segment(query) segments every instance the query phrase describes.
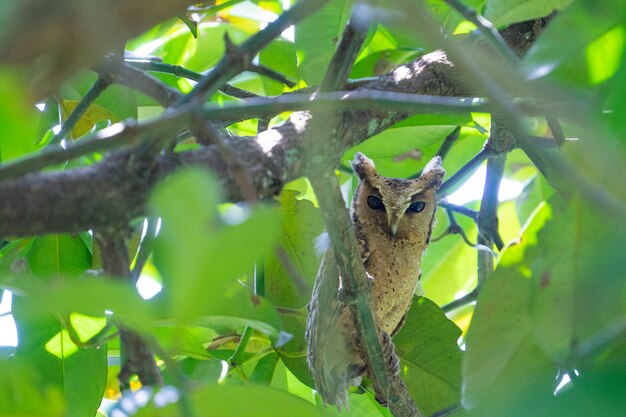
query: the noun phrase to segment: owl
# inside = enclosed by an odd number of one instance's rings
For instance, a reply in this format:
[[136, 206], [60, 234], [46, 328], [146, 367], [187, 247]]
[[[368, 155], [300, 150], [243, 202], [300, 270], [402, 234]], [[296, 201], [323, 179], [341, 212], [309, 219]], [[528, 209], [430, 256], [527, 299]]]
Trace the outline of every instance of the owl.
[[[383, 347], [389, 366], [397, 373], [397, 363], [391, 363], [393, 347], [390, 337], [396, 334], [403, 324], [413, 299], [421, 272], [420, 266], [422, 255], [428, 245], [435, 217], [436, 203], [435, 191], [439, 188], [445, 172], [441, 166], [441, 157], [435, 157], [428, 163], [418, 179], [400, 179], [381, 176], [376, 170], [373, 161], [358, 152], [352, 164], [353, 169], [358, 178], [358, 183], [350, 209], [355, 234], [363, 263], [369, 278], [375, 319], [382, 332]], [[366, 365], [361, 356], [351, 312], [340, 296], [341, 280], [332, 249], [326, 247], [309, 304], [306, 334], [307, 342], [307, 361], [314, 378], [316, 388], [325, 404], [334, 404], [340, 408], [348, 406], [348, 390], [350, 386], [360, 384], [361, 377], [367, 373]], [[328, 246], [322, 242], [318, 242], [318, 246]]]

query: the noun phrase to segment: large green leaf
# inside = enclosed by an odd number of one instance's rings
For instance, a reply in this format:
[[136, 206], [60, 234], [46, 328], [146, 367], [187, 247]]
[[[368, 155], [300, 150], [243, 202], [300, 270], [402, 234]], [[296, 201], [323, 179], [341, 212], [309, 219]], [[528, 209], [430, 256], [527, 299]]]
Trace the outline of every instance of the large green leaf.
[[394, 339], [396, 352], [401, 360], [401, 374], [406, 383], [412, 398], [418, 405], [424, 415], [429, 415], [433, 413], [458, 402], [460, 398], [461, 380], [461, 350], [456, 343], [462, 332], [454, 323], [447, 319], [442, 310], [435, 304], [427, 298], [417, 297], [414, 301], [408, 314], [406, 323]]
[[299, 58], [299, 70], [303, 80], [309, 85], [315, 85], [320, 83], [342, 35], [344, 27], [350, 16], [353, 0], [330, 0], [323, 8], [313, 15], [303, 20], [295, 29], [295, 44]]
[[496, 392], [501, 394], [507, 390], [522, 390], [534, 380], [545, 382], [545, 372], [550, 373], [550, 360], [541, 350], [533, 336], [532, 327], [532, 317], [529, 310], [531, 303], [531, 282], [528, 276], [528, 271], [520, 265], [529, 246], [535, 245], [537, 232], [545, 222], [549, 212], [549, 206], [545, 206], [543, 210], [538, 212], [526, 229], [518, 244], [508, 247], [503, 254], [497, 269], [482, 286], [466, 341], [466, 351], [463, 363], [463, 403], [466, 408], [473, 408], [486, 398], [497, 398]]
[[153, 213], [162, 218], [162, 226], [155, 243], [154, 262], [162, 275], [165, 286], [163, 294], [170, 316], [179, 324], [190, 323], [202, 318], [203, 322], [237, 327], [243, 324], [252, 324], [276, 337], [280, 327], [278, 313], [265, 301], [243, 287], [237, 280], [247, 275], [250, 283], [255, 263], [270, 252], [274, 244], [278, 226], [275, 212], [266, 207], [243, 207], [232, 216], [239, 216], [228, 221], [240, 223], [227, 225], [217, 215], [216, 204], [218, 200], [217, 183], [207, 172], [196, 169], [189, 169], [175, 174], [161, 183], [155, 191], [150, 203]]
[[[67, 416], [77, 416], [94, 415], [101, 401], [106, 381], [106, 348], [80, 348], [71, 340], [67, 331], [58, 319], [59, 315], [40, 310], [49, 300], [54, 300], [55, 296], [49, 292], [36, 291], [24, 297], [15, 297], [13, 304], [13, 312], [18, 332], [18, 344], [15, 357], [23, 359], [41, 370], [42, 376], [46, 382], [58, 386], [63, 392], [67, 409]], [[33, 273], [45, 280], [52, 279], [76, 283], [74, 279], [91, 266], [91, 253], [81, 238], [64, 235], [52, 235], [40, 237], [35, 239], [26, 257]], [[60, 316], [69, 321], [79, 338], [84, 342], [99, 331], [103, 325], [103, 319], [75, 316], [70, 318], [69, 311], [62, 311]], [[64, 301], [82, 299], [82, 292], [74, 292], [65, 296]], [[100, 309], [98, 314], [102, 315], [105, 309]], [[61, 302], [59, 307], [65, 307], [65, 303]]]

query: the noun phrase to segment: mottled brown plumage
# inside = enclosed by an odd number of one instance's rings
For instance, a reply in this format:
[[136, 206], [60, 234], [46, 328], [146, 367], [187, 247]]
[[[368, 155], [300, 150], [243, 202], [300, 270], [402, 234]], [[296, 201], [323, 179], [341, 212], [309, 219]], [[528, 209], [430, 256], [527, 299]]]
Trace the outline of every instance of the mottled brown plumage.
[[[394, 335], [401, 327], [410, 307], [419, 280], [421, 258], [429, 242], [436, 208], [435, 192], [441, 183], [444, 173], [439, 157], [432, 158], [419, 179], [409, 180], [384, 177], [378, 174], [372, 161], [362, 154], [357, 153], [353, 162], [353, 167], [359, 181], [351, 206], [351, 212], [355, 233], [365, 268], [371, 279], [372, 300], [376, 318], [383, 333], [386, 353], [392, 352], [391, 340], [387, 335]], [[341, 281], [332, 250], [326, 251], [316, 280], [309, 309], [309, 316], [307, 325], [308, 363], [315, 380], [316, 387], [325, 403], [348, 407], [348, 390], [351, 385], [356, 385], [367, 370], [357, 345], [355, 326], [350, 311], [339, 296]]]

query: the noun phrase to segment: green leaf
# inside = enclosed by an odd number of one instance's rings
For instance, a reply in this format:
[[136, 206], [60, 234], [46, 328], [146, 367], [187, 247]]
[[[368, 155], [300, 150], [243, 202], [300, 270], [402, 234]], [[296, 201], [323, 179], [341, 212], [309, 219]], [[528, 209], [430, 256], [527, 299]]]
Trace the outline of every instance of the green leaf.
[[[300, 79], [297, 63], [297, 59], [296, 50], [294, 44], [284, 39], [276, 39], [261, 51], [259, 55], [259, 63], [278, 72], [295, 81]], [[274, 95], [281, 94], [284, 89], [284, 85], [266, 77], [262, 77], [263, 82], [266, 91], [268, 95]]]
[[406, 323], [401, 330], [394, 338], [395, 350], [401, 360], [401, 374], [406, 383], [412, 398], [418, 405], [424, 415], [429, 415], [433, 413], [458, 402], [460, 398], [461, 380], [461, 350], [456, 343], [462, 332], [454, 323], [447, 319], [444, 313], [435, 303], [424, 297], [416, 297], [409, 311]]
[[2, 369], [2, 378], [0, 378], [0, 416], [4, 417], [27, 416], [56, 417], [66, 416], [62, 393], [58, 388], [42, 378], [38, 371], [42, 370], [20, 359], [13, 358], [0, 360], [0, 369]]
[[[303, 399], [285, 392], [259, 385], [206, 385], [194, 391], [191, 395], [191, 400], [196, 410], [205, 410], [209, 416], [249, 417], [252, 409], [255, 417], [290, 417], [294, 416], [307, 417], [321, 417], [325, 415], [323, 411]], [[159, 415], [165, 417], [180, 416], [180, 407], [174, 403], [164, 406], [155, 406], [152, 402], [145, 407], [140, 405], [142, 403], [128, 395], [124, 401], [127, 405], [139, 407], [138, 413], [133, 414], [137, 417]], [[171, 387], [165, 387], [171, 391]]]
[[505, 26], [514, 23], [546, 16], [556, 9], [562, 9], [571, 3], [573, 0], [487, 0], [485, 8], [484, 16], [494, 24], [499, 27]]
[[225, 49], [224, 37], [227, 33], [233, 43], [239, 44], [247, 38], [248, 33], [234, 25], [223, 23], [202, 23], [198, 25], [198, 35], [196, 40], [187, 27], [176, 32], [167, 37], [163, 43], [153, 53], [163, 58], [164, 62], [177, 65], [181, 65], [194, 71], [204, 71], [214, 66], [223, 56]]
[[417, 58], [420, 54], [420, 52], [413, 49], [407, 49], [400, 48], [396, 49], [381, 50], [372, 53], [355, 63], [350, 75], [351, 78], [361, 78], [381, 75], [388, 72], [400, 64], [404, 63]]
[[274, 337], [278, 336], [279, 317], [270, 304], [243, 287], [237, 280], [247, 275], [250, 283], [255, 263], [269, 253], [273, 247], [278, 226], [274, 211], [266, 207], [231, 207], [231, 220], [224, 218], [229, 222], [240, 222], [232, 225], [224, 224], [217, 215], [216, 204], [218, 200], [217, 184], [209, 174], [196, 168], [178, 172], [158, 185], [151, 199], [150, 206], [154, 214], [162, 218], [162, 227], [155, 242], [154, 261], [162, 275], [165, 286], [163, 296], [169, 305], [169, 315], [179, 324], [194, 322], [204, 316], [203, 321], [232, 325], [251, 324]]
[[25, 86], [23, 80], [15, 70], [1, 69], [0, 74], [0, 125], [3, 129], [0, 133], [0, 161], [5, 162], [15, 158], [23, 156], [35, 151], [38, 147], [36, 138], [39, 114], [34, 104], [28, 101], [27, 96], [24, 92]]
[[[299, 308], [304, 306], [308, 303], [311, 291], [319, 266], [319, 260], [314, 250], [314, 241], [322, 232], [324, 228], [320, 212], [310, 201], [297, 199], [297, 192], [292, 190], [284, 190], [278, 198], [281, 231], [279, 245], [287, 259], [281, 259], [276, 251], [266, 258], [265, 265], [265, 296], [275, 305], [292, 308]], [[289, 262], [288, 266], [298, 272], [298, 277], [293, 277], [285, 266], [284, 262]]]
[[[73, 138], [78, 138], [90, 132], [95, 125], [99, 122], [109, 120], [112, 124], [117, 123], [129, 118], [137, 118], [137, 105], [134, 92], [124, 86], [118, 85], [111, 85], [99, 95], [84, 113], [72, 132]], [[59, 93], [62, 99], [61, 108], [62, 120], [67, 119], [71, 113], [96, 81], [98, 77], [94, 72], [84, 71], [73, 77], [61, 86]]]
[[76, 278], [91, 266], [91, 253], [83, 240], [79, 236], [61, 235], [48, 235], [35, 238], [33, 243], [29, 251], [26, 256], [31, 271], [40, 278], [49, 279], [55, 277], [67, 277]]
[[391, 128], [371, 137], [366, 141], [346, 151], [342, 158], [352, 160], [355, 152], [361, 152], [374, 160], [378, 172], [382, 175], [393, 177], [406, 177], [418, 171], [425, 164], [422, 149], [443, 140], [456, 126], [438, 126], [418, 126]]
[[[153, 317], [150, 307], [139, 295], [134, 287], [126, 283], [110, 279], [104, 279], [99, 277], [81, 280], [60, 280], [51, 282], [38, 288], [28, 297], [24, 301], [33, 312], [49, 311], [64, 317], [72, 313], [79, 313], [90, 316], [103, 317], [106, 310], [114, 311], [116, 318], [128, 326], [140, 331], [145, 331], [151, 328]], [[75, 296], [80, 293], [80, 297]]]
[[315, 85], [320, 83], [342, 35], [344, 27], [350, 16], [353, 0], [330, 0], [321, 10], [305, 19], [295, 28], [295, 44], [299, 58], [299, 70], [303, 80], [309, 85]]
[[255, 367], [253, 372], [250, 376], [250, 381], [256, 384], [265, 385], [269, 386], [271, 382], [276, 366], [279, 360], [279, 356], [275, 353], [271, 353], [266, 355], [258, 361]]
[[532, 295], [531, 283], [528, 270], [523, 265], [524, 256], [529, 247], [536, 244], [538, 231], [546, 221], [550, 206], [544, 206], [543, 210], [537, 213], [522, 235], [519, 243], [507, 248], [503, 254], [496, 270], [482, 286], [477, 302], [473, 318], [466, 339], [466, 351], [463, 362], [463, 405], [468, 409], [474, 408], [482, 401], [487, 410], [496, 409], [501, 406], [499, 397], [506, 398], [505, 392], [512, 391], [524, 392], [532, 384], [540, 384], [549, 391], [553, 379], [550, 359], [542, 351], [533, 335], [533, 320], [530, 310]]
[[[472, 290], [476, 280], [476, 250], [465, 243], [460, 235], [450, 235], [430, 244], [422, 259], [422, 275], [420, 280], [424, 289], [424, 295], [438, 304], [443, 305], [454, 300], [460, 291], [468, 292]], [[471, 241], [476, 242], [477, 230], [474, 220], [464, 216], [457, 215], [457, 220]], [[433, 237], [439, 237], [450, 225], [444, 210], [438, 209], [437, 214], [437, 225], [433, 232]]]
[[[14, 297], [13, 311], [18, 331], [19, 344], [17, 350], [17, 355], [23, 357], [45, 370], [44, 377], [62, 389], [65, 397], [69, 415], [84, 415], [88, 413], [94, 414], [100, 403], [106, 380], [106, 349], [79, 349], [71, 340], [56, 316], [49, 313], [51, 309], [57, 311], [61, 317], [69, 318], [71, 312], [77, 311], [68, 306], [68, 300], [79, 302], [87, 302], [82, 291], [66, 293], [64, 297], [57, 298], [57, 291], [50, 291], [50, 286], [46, 284], [35, 289], [25, 297]], [[62, 282], [75, 285], [83, 282], [68, 279], [75, 279], [91, 266], [91, 253], [81, 238], [64, 235], [51, 235], [35, 238], [26, 256], [31, 272], [45, 280], [65, 278]], [[78, 325], [74, 325], [79, 337], [90, 331], [90, 319], [78, 321]], [[104, 315], [104, 307], [91, 316]], [[52, 307], [56, 302], [58, 309]], [[92, 309], [85, 314], [93, 313]]]
[[[534, 300], [532, 308], [536, 338], [545, 351], [558, 363], [567, 362], [572, 355], [571, 349], [577, 342], [589, 340], [601, 329], [611, 326], [614, 321], [626, 314], [626, 283], [624, 279], [626, 264], [622, 249], [626, 246], [626, 230], [622, 223], [614, 222], [579, 198], [573, 198], [566, 202], [553, 198], [554, 216], [538, 235], [539, 242], [536, 248], [528, 253], [528, 257], [535, 260], [532, 264]], [[597, 284], [600, 279], [603, 285]]]
[[[587, 57], [584, 52], [592, 43], [610, 30], [623, 22], [626, 15], [626, 5], [618, 0], [612, 1], [598, 2], [591, 0], [581, 0], [575, 2], [569, 7], [557, 15], [523, 58], [522, 63], [522, 69], [530, 79], [535, 79], [560, 70], [558, 75], [567, 81], [577, 83], [585, 86], [589, 85]], [[590, 66], [605, 65], [600, 62], [589, 62]], [[608, 60], [608, 56], [601, 56], [600, 61]], [[613, 52], [621, 55], [621, 50]], [[597, 73], [601, 69], [592, 69]]]
[[160, 345], [169, 353], [174, 356], [185, 356], [197, 359], [205, 359], [213, 357], [206, 348], [205, 345], [213, 340], [218, 335], [215, 331], [201, 327], [183, 327], [173, 326], [171, 327], [158, 327], [153, 330]]

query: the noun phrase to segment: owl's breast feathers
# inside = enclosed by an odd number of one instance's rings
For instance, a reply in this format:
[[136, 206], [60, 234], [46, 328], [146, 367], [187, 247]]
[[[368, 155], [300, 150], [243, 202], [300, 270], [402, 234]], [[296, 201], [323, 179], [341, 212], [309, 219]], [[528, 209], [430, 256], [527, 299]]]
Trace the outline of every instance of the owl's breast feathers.
[[372, 294], [373, 306], [378, 322], [383, 330], [391, 335], [395, 334], [402, 320], [409, 310], [420, 275], [421, 255], [427, 244], [415, 239], [400, 239], [385, 237], [385, 241], [381, 239], [373, 242], [368, 242], [370, 253], [365, 266], [367, 272], [373, 278], [372, 287]]

